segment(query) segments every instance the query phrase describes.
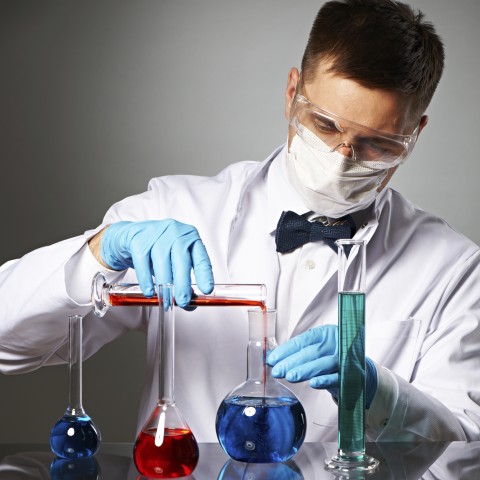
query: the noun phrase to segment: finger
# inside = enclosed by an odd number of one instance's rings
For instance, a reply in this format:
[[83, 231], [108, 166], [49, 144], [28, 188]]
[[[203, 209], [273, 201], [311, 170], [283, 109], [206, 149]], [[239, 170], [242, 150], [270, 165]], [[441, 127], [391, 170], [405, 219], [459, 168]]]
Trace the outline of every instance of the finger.
[[214, 287], [214, 281], [211, 263], [205, 247], [202, 241], [199, 239], [194, 242], [191, 248], [191, 254], [195, 278], [199, 288], [203, 293], [208, 294], [212, 292]]
[[154, 295], [155, 291], [154, 285], [152, 277], [152, 268], [150, 256], [148, 251], [146, 255], [142, 252], [136, 252], [134, 246], [132, 246], [131, 251], [133, 266], [134, 267], [139, 285], [143, 293], [147, 297], [151, 297]]
[[175, 240], [171, 249], [171, 261], [173, 276], [173, 282], [175, 286], [175, 299], [178, 306], [185, 307], [190, 302], [192, 289], [191, 286], [191, 278], [192, 264], [188, 242], [188, 240], [184, 237], [180, 237]]
[[291, 383], [309, 380], [314, 377], [335, 372], [338, 370], [338, 356], [324, 356], [326, 357], [317, 358], [313, 360], [304, 362], [299, 365], [289, 369], [284, 372], [284, 378]]
[[329, 326], [316, 327], [293, 338], [273, 350], [267, 359], [267, 363], [272, 366], [307, 347], [313, 344], [319, 344], [323, 349], [319, 351], [318, 355], [332, 354], [335, 350], [337, 344], [336, 339], [333, 338], [327, 327], [335, 327], [334, 326]]
[[338, 385], [339, 381], [338, 372], [334, 373], [323, 375], [315, 377], [310, 380], [310, 387], [317, 389], [326, 389], [334, 393], [338, 398]]

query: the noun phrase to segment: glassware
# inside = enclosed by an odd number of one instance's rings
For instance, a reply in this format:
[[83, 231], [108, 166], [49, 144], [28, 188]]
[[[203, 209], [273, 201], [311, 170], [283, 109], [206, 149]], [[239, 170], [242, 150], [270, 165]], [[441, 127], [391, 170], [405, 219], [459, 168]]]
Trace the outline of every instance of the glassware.
[[339, 474], [362, 475], [375, 472], [378, 467], [379, 462], [374, 458], [365, 454], [365, 306], [366, 244], [364, 240], [343, 239], [337, 241], [339, 259], [338, 282], [338, 314], [339, 336], [339, 387], [338, 410], [338, 452], [333, 458], [326, 460], [326, 468]]
[[138, 471], [147, 478], [174, 478], [183, 477], [191, 474], [197, 465], [199, 458], [199, 449], [196, 439], [175, 403], [174, 394], [174, 301], [172, 285], [158, 285], [158, 297], [163, 299], [159, 312], [158, 339], [157, 343], [159, 364], [159, 400], [152, 413], [139, 434], [134, 447], [134, 461]]
[[91, 419], [86, 413], [82, 404], [82, 339], [83, 335], [82, 324], [82, 316], [74, 315], [69, 317], [69, 404], [65, 413], [56, 423], [53, 427], [50, 434], [50, 443], [51, 449], [59, 458], [80, 458], [89, 457], [95, 454], [101, 442], [100, 432]]
[[[191, 286], [193, 291], [189, 306], [193, 307], [204, 306], [233, 306], [264, 307], [266, 300], [266, 287], [262, 284], [215, 284], [213, 292], [205, 296], [195, 284]], [[138, 284], [121, 283], [111, 284], [107, 283], [104, 275], [100, 271], [93, 277], [92, 288], [92, 302], [94, 306], [94, 311], [97, 316], [103, 317], [110, 306], [131, 306], [158, 305], [158, 299], [157, 295], [150, 297], [145, 297], [142, 292]]]
[[247, 380], [232, 390], [224, 399], [218, 409], [216, 419], [216, 433], [221, 445], [226, 453], [235, 460], [252, 463], [270, 463], [287, 461], [296, 453], [302, 444], [306, 433], [306, 416], [302, 405], [294, 393], [276, 379], [271, 376], [271, 367], [266, 364], [267, 351], [276, 348], [275, 332], [276, 310], [248, 310], [249, 328], [249, 341], [247, 351]]

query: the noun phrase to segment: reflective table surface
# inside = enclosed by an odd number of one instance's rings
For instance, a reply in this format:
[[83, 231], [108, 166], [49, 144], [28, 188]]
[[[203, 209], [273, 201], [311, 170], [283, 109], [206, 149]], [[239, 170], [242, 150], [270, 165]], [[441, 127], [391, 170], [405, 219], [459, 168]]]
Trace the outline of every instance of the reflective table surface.
[[[133, 444], [124, 444], [104, 443], [94, 458], [76, 461], [55, 459], [48, 445], [38, 445], [20, 444], [14, 445], [0, 444], [0, 480], [51, 479], [78, 480], [148, 480], [138, 474], [132, 459]], [[480, 442], [458, 442], [442, 443], [373, 443], [367, 444], [367, 453], [380, 460], [379, 470], [370, 475], [353, 477], [357, 479], [376, 480], [480, 480]], [[247, 464], [230, 460], [218, 444], [211, 444], [200, 444], [200, 461], [192, 475], [184, 478], [190, 480], [309, 480], [348, 478], [344, 476], [336, 476], [324, 469], [325, 460], [337, 453], [337, 443], [305, 443], [290, 462], [275, 464]]]

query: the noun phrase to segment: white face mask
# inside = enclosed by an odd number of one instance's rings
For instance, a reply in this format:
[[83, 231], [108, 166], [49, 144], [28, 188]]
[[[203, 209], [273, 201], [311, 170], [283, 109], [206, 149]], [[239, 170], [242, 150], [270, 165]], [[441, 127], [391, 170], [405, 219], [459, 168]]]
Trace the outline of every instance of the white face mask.
[[304, 141], [296, 133], [292, 140], [287, 157], [287, 173], [290, 181], [309, 209], [318, 214], [333, 218], [338, 218], [353, 212], [361, 210], [371, 204], [378, 194], [377, 189], [388, 173], [388, 169], [379, 170], [362, 166], [350, 158], [330, 149], [327, 145], [309, 130], [300, 125], [303, 130], [301, 135], [309, 141]]

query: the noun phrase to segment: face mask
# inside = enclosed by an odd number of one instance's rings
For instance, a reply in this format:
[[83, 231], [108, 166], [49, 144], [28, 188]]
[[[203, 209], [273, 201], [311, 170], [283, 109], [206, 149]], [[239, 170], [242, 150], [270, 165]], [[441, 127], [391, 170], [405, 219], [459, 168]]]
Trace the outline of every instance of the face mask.
[[309, 209], [318, 214], [333, 218], [338, 218], [348, 214], [365, 208], [372, 203], [378, 194], [377, 189], [386, 176], [388, 169], [379, 170], [360, 165], [350, 158], [330, 149], [327, 145], [309, 130], [301, 125], [303, 141], [296, 133], [292, 141], [287, 157], [287, 173], [290, 181]]

